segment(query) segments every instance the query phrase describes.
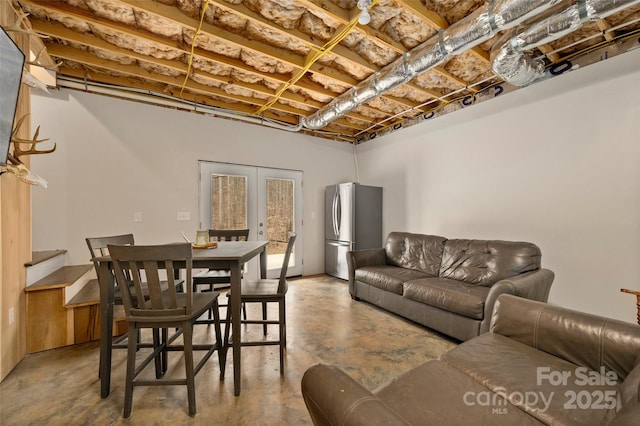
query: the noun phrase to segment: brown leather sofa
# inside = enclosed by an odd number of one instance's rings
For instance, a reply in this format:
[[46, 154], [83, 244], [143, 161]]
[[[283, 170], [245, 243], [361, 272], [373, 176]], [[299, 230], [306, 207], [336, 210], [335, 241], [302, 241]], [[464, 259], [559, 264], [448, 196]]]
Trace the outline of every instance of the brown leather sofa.
[[488, 331], [495, 300], [501, 294], [513, 294], [524, 298], [546, 302], [554, 277], [553, 271], [541, 268], [541, 250], [533, 243], [489, 240], [447, 239], [439, 236], [393, 232], [388, 235], [384, 248], [353, 251], [348, 252], [347, 257], [349, 272], [349, 291], [353, 299], [366, 301], [411, 320], [463, 341]]
[[320, 364], [310, 367], [302, 377], [302, 394], [314, 425], [540, 425], [640, 425], [640, 326], [503, 294], [497, 300], [490, 331], [459, 345], [436, 360], [429, 361], [393, 379], [372, 391], [366, 389], [337, 367]]

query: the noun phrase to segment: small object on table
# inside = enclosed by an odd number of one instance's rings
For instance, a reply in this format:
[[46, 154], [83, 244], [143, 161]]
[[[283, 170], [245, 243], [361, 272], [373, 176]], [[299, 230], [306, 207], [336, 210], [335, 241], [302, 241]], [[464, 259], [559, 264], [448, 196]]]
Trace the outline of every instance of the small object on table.
[[218, 246], [217, 242], [206, 242], [208, 243], [200, 244], [192, 244], [192, 248], [197, 249], [204, 249], [217, 248]]
[[[182, 232], [183, 239], [187, 242], [192, 245], [192, 248], [197, 249], [202, 249], [217, 248], [218, 244], [214, 241], [209, 243], [208, 231], [197, 231], [198, 235], [197, 236], [196, 243], [192, 243], [184, 233]], [[200, 232], [207, 232], [206, 240], [200, 238]]]
[[209, 243], [209, 235], [208, 230], [198, 230], [196, 233], [196, 241], [195, 245], [202, 246], [208, 243]]

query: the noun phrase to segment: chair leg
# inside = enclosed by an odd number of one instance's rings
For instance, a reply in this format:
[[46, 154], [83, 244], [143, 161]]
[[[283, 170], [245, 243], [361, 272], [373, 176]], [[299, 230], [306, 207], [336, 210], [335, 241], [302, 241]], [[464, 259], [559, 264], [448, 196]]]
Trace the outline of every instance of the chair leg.
[[[208, 312], [208, 319], [211, 320], [213, 315], [212, 310], [213, 309], [209, 309]], [[213, 290], [213, 285], [209, 285], [209, 290], [207, 291], [212, 292]]]
[[284, 373], [284, 349], [286, 346], [286, 327], [285, 318], [286, 316], [284, 299], [279, 302], [279, 336], [280, 374], [283, 375]]
[[225, 346], [222, 339], [220, 323], [220, 318], [218, 301], [216, 300], [212, 306], [213, 313], [214, 319], [214, 323], [216, 338], [217, 349], [219, 361], [220, 373], [220, 380], [224, 379], [225, 370], [226, 364], [226, 352], [224, 348]]
[[129, 323], [128, 343], [127, 364], [126, 371], [125, 392], [124, 411], [123, 415], [126, 419], [130, 416], [132, 409], [133, 379], [134, 381], [136, 352], [138, 347], [138, 330], [133, 323]]
[[231, 325], [231, 315], [230, 302], [228, 302], [226, 311], [225, 328], [223, 347], [224, 353], [223, 355], [226, 360], [226, 356], [229, 346], [230, 346], [229, 342]]
[[287, 340], [286, 325], [286, 300], [282, 298], [281, 305], [282, 308], [281, 321], [283, 331], [282, 335], [283, 347], [287, 348], [286, 347]]
[[[161, 352], [154, 358], [155, 368], [155, 373], [156, 379], [160, 379], [163, 374], [163, 362], [162, 357], [163, 353]], [[154, 349], [158, 348], [161, 344], [160, 334], [160, 330], [156, 328], [152, 329], [153, 339], [153, 345]]]
[[193, 334], [193, 327], [188, 321], [183, 324], [184, 353], [185, 365], [186, 381], [188, 397], [189, 415], [193, 417], [196, 413], [195, 383], [192, 340]]
[[[161, 340], [161, 344], [163, 344], [164, 348], [161, 354], [163, 356], [161, 357], [162, 363], [162, 374], [166, 373], [168, 366], [168, 349], [166, 345], [167, 345], [169, 335], [168, 334], [168, 329], [163, 327], [162, 331]], [[176, 329], [176, 333], [178, 331], [177, 327]]]
[[[262, 302], [262, 317], [263, 321], [266, 321], [267, 319], [267, 304], [266, 302]], [[267, 323], [263, 324], [263, 335], [266, 336], [267, 334]]]

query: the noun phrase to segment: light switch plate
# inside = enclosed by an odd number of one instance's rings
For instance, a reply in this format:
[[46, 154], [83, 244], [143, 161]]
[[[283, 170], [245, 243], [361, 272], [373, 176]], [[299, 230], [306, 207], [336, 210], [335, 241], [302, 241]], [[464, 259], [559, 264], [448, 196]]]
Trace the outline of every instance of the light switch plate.
[[189, 221], [191, 220], [191, 216], [190, 212], [186, 211], [182, 211], [177, 212], [177, 221]]

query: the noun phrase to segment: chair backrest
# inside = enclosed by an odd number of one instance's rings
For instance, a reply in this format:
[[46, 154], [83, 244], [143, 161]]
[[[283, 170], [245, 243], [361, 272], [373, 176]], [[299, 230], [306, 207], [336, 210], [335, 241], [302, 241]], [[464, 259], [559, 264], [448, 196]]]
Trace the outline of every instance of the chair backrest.
[[[91, 254], [91, 259], [94, 265], [96, 272], [99, 276], [98, 270], [99, 266], [95, 258], [109, 255], [108, 246], [109, 244], [118, 245], [134, 245], [134, 238], [133, 234], [125, 234], [121, 235], [89, 238], [85, 239]], [[116, 302], [120, 304], [119, 290], [116, 290]], [[126, 277], [130, 280], [130, 277]]]
[[290, 232], [289, 238], [280, 274], [279, 280], [278, 291], [279, 293], [283, 292], [287, 284], [286, 279], [290, 256], [294, 245], [297, 234], [294, 232]]
[[241, 229], [225, 230], [209, 229], [209, 237], [210, 241], [247, 241], [249, 234], [250, 229]]
[[[127, 317], [143, 317], [148, 320], [159, 321], [165, 318], [192, 314], [192, 285], [186, 285], [186, 302], [178, 304], [176, 287], [179, 283], [180, 270], [184, 269], [186, 273], [185, 283], [191, 282], [192, 276], [192, 249], [190, 243], [179, 243], [148, 246], [122, 245], [107, 245], [113, 265], [116, 281], [121, 291]], [[166, 270], [166, 282], [168, 289], [163, 296], [161, 270]], [[144, 291], [142, 277], [144, 272], [147, 292]], [[133, 281], [133, 286], [128, 285], [127, 272]]]
[[134, 238], [133, 234], [122, 234], [124, 235], [108, 236], [104, 237], [88, 238], [85, 239], [91, 254], [91, 259], [102, 256], [107, 256], [109, 253], [107, 247], [109, 244], [116, 245], [134, 245]]

